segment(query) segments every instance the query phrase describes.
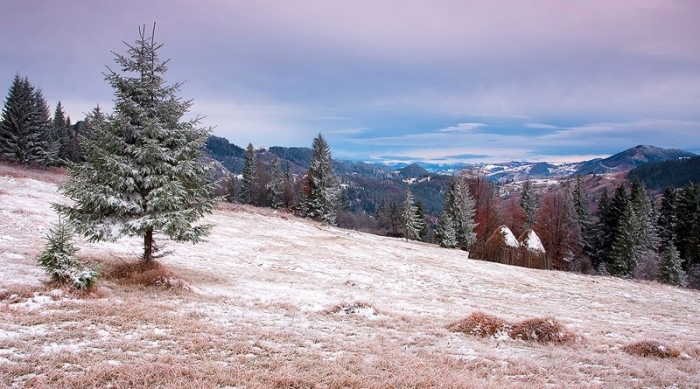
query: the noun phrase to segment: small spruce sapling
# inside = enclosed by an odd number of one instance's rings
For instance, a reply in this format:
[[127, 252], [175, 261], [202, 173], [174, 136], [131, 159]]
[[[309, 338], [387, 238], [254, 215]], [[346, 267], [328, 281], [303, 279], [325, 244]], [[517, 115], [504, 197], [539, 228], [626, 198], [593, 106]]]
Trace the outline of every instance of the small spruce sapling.
[[90, 290], [99, 277], [99, 271], [79, 261], [75, 256], [77, 249], [71, 242], [73, 235], [69, 227], [60, 219], [58, 224], [52, 228], [46, 238], [47, 242], [45, 249], [39, 258], [39, 264], [44, 267], [53, 280], [65, 284], [69, 284], [74, 288], [80, 290]]

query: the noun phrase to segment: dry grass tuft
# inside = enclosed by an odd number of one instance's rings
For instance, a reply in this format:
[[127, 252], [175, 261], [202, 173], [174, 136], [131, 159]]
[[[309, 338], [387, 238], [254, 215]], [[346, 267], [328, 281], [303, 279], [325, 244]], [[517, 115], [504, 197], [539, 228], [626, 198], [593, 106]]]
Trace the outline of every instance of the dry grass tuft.
[[496, 316], [479, 311], [474, 311], [466, 317], [447, 325], [447, 329], [454, 332], [461, 332], [470, 335], [482, 337], [489, 337], [494, 336], [499, 333], [507, 334], [510, 338], [518, 340], [533, 341], [541, 343], [565, 343], [574, 341], [576, 339], [575, 334], [568, 330], [553, 317], [537, 318], [526, 319], [520, 322], [513, 324]]
[[185, 287], [185, 283], [180, 279], [176, 278], [173, 272], [159, 262], [155, 261], [147, 262], [140, 261], [135, 263], [129, 262], [124, 262], [114, 265], [110, 265], [103, 269], [103, 278], [110, 280], [114, 280], [120, 284], [162, 287], [167, 289], [174, 288], [181, 289]]
[[510, 333], [511, 338], [544, 343], [567, 343], [575, 340], [575, 335], [567, 329], [553, 317], [546, 317], [542, 318], [534, 318], [526, 319], [512, 326]]
[[460, 332], [471, 335], [482, 337], [490, 337], [499, 332], [506, 331], [506, 321], [496, 316], [487, 314], [481, 311], [476, 311], [471, 313], [466, 317], [452, 323], [447, 326], [447, 329], [454, 332]]
[[643, 340], [625, 346], [621, 349], [629, 354], [645, 357], [670, 358], [676, 358], [680, 356], [680, 351], [672, 347], [664, 345], [661, 342], [649, 340]]
[[42, 292], [46, 290], [46, 288], [42, 286], [34, 285], [16, 284], [12, 284], [0, 291], [0, 301], [10, 304], [16, 303], [34, 297], [36, 292]]
[[338, 304], [330, 308], [325, 310], [324, 313], [329, 314], [336, 314], [349, 315], [354, 314], [375, 315], [379, 314], [379, 310], [375, 308], [372, 304], [362, 301], [356, 301], [350, 303], [346, 302]]
[[0, 175], [11, 177], [16, 179], [27, 178], [57, 184], [62, 184], [67, 179], [67, 172], [65, 168], [41, 166], [42, 165], [29, 165], [8, 161], [0, 161]]

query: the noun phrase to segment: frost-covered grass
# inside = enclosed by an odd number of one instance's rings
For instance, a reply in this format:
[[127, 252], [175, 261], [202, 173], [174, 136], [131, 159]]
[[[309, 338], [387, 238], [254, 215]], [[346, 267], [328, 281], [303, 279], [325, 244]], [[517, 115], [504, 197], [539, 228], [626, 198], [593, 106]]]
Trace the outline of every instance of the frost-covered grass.
[[[195, 245], [167, 243], [166, 250], [175, 250], [146, 280], [165, 279], [168, 283], [143, 282], [129, 275], [127, 260], [135, 260], [141, 250], [139, 239], [125, 239], [110, 244], [91, 244], [77, 240], [79, 259], [97, 263], [112, 276], [101, 280], [95, 293], [81, 296], [44, 284], [48, 277], [37, 264], [43, 237], [57, 220], [48, 203], [67, 201], [55, 192], [61, 177], [49, 172], [4, 174], [0, 167], [0, 265], [4, 274], [0, 282], [0, 384], [19, 387], [386, 388], [449, 387], [453, 388], [632, 387], [700, 387], [700, 293], [657, 284], [514, 267], [466, 259], [465, 252], [414, 242], [407, 242], [323, 226], [277, 212], [223, 204], [205, 220], [216, 224], [207, 243]], [[448, 330], [447, 325], [479, 310], [514, 324], [529, 318], [553, 318], [582, 340], [561, 344], [543, 344], [497, 336], [477, 337]], [[656, 358], [629, 354], [622, 348], [649, 339], [678, 352], [678, 358]]]

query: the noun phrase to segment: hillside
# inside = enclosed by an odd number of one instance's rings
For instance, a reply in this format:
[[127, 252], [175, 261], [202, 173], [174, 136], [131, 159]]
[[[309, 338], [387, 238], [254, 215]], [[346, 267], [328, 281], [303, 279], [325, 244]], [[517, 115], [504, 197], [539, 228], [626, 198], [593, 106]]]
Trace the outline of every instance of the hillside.
[[700, 157], [693, 157], [667, 161], [659, 163], [649, 164], [638, 167], [630, 171], [629, 175], [630, 179], [637, 178], [643, 181], [647, 187], [654, 189], [660, 190], [670, 185], [679, 188], [692, 183], [700, 183]]
[[[465, 252], [332, 228], [273, 211], [221, 205], [206, 221], [216, 224], [208, 242], [197, 245], [167, 243], [174, 254], [161, 261], [175, 274], [161, 280], [175, 287], [144, 286], [116, 279], [100, 281], [98, 292], [85, 298], [42, 284], [47, 279], [35, 262], [43, 244], [41, 240], [56, 217], [48, 203], [65, 201], [55, 190], [64, 177], [56, 173], [29, 171], [0, 164], [0, 263], [4, 275], [0, 281], [0, 381], [8, 386], [31, 387], [370, 388], [417, 388], [700, 387], [700, 338], [700, 294], [696, 291], [611, 278], [526, 269], [467, 259]], [[501, 337], [481, 338], [448, 331], [444, 326], [477, 310], [515, 321], [532, 317], [553, 316], [580, 338], [573, 344], [543, 345]], [[104, 272], [135, 256], [139, 249], [139, 239], [123, 239], [114, 243], [79, 243], [79, 257], [100, 263]], [[682, 351], [680, 358], [660, 359], [629, 355], [620, 348], [643, 339], [658, 340]]]
[[638, 145], [638, 146], [628, 149], [605, 159], [598, 159], [586, 162], [580, 165], [576, 173], [581, 175], [590, 174], [597, 174], [618, 172], [630, 170], [643, 165], [672, 160], [677, 160], [696, 156], [695, 154], [683, 150], [675, 149], [664, 149], [647, 145]]

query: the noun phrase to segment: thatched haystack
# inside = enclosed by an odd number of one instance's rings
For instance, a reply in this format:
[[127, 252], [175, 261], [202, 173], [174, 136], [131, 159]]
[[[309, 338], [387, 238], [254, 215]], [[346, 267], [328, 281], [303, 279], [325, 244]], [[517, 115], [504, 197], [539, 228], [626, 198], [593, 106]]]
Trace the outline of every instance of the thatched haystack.
[[506, 225], [501, 225], [488, 239], [485, 244], [483, 254], [483, 260], [508, 264], [512, 264], [517, 263], [519, 254], [519, 243], [510, 229]]
[[518, 241], [520, 244], [520, 251], [519, 262], [517, 265], [530, 268], [543, 269], [551, 269], [551, 264], [548, 263], [545, 249], [538, 236], [533, 229], [528, 229], [522, 233]]

